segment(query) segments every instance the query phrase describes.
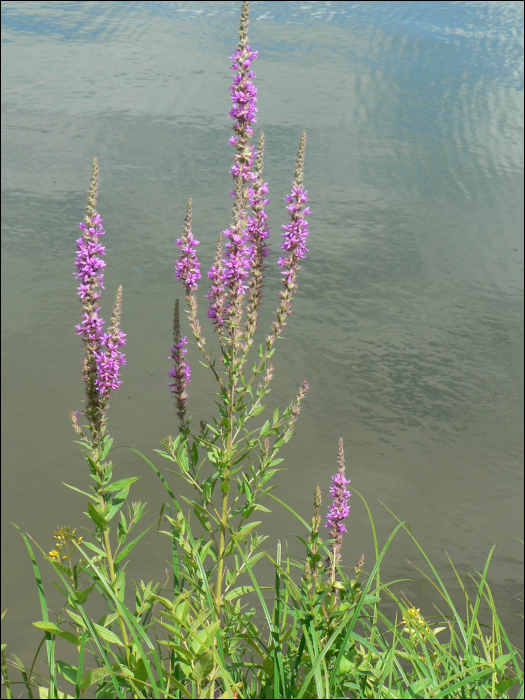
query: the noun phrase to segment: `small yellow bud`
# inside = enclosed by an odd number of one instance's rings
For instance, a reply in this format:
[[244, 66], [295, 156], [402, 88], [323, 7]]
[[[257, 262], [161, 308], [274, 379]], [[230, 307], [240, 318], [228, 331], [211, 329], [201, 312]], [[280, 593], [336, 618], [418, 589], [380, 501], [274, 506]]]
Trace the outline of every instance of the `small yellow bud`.
[[67, 558], [67, 556], [62, 556], [62, 561], [65, 561]]

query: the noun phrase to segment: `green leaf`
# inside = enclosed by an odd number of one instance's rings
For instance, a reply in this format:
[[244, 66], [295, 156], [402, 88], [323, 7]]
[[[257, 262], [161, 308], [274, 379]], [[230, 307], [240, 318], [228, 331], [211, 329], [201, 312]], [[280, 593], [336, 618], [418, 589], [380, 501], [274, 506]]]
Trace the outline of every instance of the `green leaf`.
[[239, 540], [245, 537], [254, 528], [259, 525], [262, 521], [258, 521], [249, 523], [242, 527], [232, 535], [235, 539]]
[[93, 495], [86, 492], [68, 484], [64, 482], [60, 482], [68, 488], [85, 496], [94, 501], [96, 501], [95, 497]]
[[280, 470], [271, 469], [267, 469], [264, 473], [261, 480], [260, 485], [261, 486], [262, 486], [269, 481], [274, 474]]
[[64, 678], [73, 684], [75, 684], [78, 670], [77, 668], [71, 665], [59, 660], [55, 662], [59, 672]]
[[115, 560], [115, 564], [117, 564], [128, 555], [138, 542], [151, 528], [155, 523], [152, 523], [149, 527], [134, 540], [127, 545], [118, 555]]
[[54, 623], [50, 622], [38, 621], [31, 624], [36, 627], [50, 633], [55, 634], [60, 632], [60, 628]]
[[380, 602], [380, 597], [376, 594], [367, 594], [363, 600], [362, 604], [365, 605], [376, 603]]
[[104, 551], [94, 544], [87, 541], [82, 541], [82, 545], [84, 545], [96, 553], [104, 557], [107, 555]]
[[195, 665], [192, 672], [192, 677], [195, 682], [199, 684], [204, 680], [213, 669], [214, 667], [213, 656], [206, 654], [201, 656]]
[[129, 486], [123, 490], [118, 493], [113, 499], [111, 507], [105, 514], [105, 520], [109, 523], [120, 509], [125, 502], [129, 491]]
[[221, 492], [226, 493], [228, 493], [230, 489], [229, 483], [227, 481], [223, 481], [221, 485]]
[[340, 676], [345, 675], [351, 671], [354, 667], [354, 664], [345, 657], [343, 657], [340, 662], [338, 667], [337, 674]]
[[86, 671], [88, 672], [83, 676], [81, 687], [81, 690], [84, 691], [107, 676], [111, 673], [107, 668], [97, 668]]
[[95, 586], [95, 582], [93, 582], [88, 588], [82, 591], [80, 590], [75, 591], [73, 595], [68, 598], [71, 605], [77, 604], [82, 606], [86, 601], [89, 595], [92, 591]]
[[194, 653], [206, 653], [214, 641], [214, 638], [220, 626], [220, 621], [218, 620], [207, 627], [201, 630], [196, 634], [196, 638], [192, 638], [191, 647]]
[[38, 686], [39, 696], [41, 700], [74, 700], [74, 697], [63, 692], [56, 688], [56, 694], [50, 695], [50, 688], [43, 686]]
[[254, 592], [255, 588], [251, 586], [240, 586], [228, 592], [224, 597], [225, 600], [230, 601], [234, 599], [247, 593]]
[[425, 678], [417, 681], [413, 683], [409, 686], [409, 691], [417, 696], [419, 693], [430, 685], [433, 680], [429, 678]]
[[173, 649], [178, 658], [177, 660], [180, 661], [182, 660], [191, 663], [194, 657], [193, 653], [189, 650], [182, 646], [170, 641], [163, 641], [159, 640], [159, 643], [167, 646], [171, 649]]
[[40, 622], [33, 623], [34, 626], [45, 631], [60, 637], [76, 646], [77, 648], [80, 646], [80, 642], [77, 636], [69, 632], [63, 631], [55, 624], [50, 622], [44, 622], [42, 621]]
[[263, 437], [267, 435], [270, 431], [270, 423], [268, 419], [261, 428], [259, 432], [260, 437]]
[[124, 602], [125, 591], [126, 583], [125, 577], [125, 573], [124, 569], [119, 572], [117, 576], [111, 585], [116, 595], [120, 602]]
[[[210, 540], [205, 544], [203, 548], [199, 550], [199, 556], [202, 562], [204, 563], [206, 557], [210, 551], [210, 550], [214, 545], [213, 541]], [[215, 558], [215, 554], [211, 553], [212, 557]]]
[[505, 693], [507, 690], [511, 688], [514, 684], [518, 682], [518, 679], [505, 679], [495, 684], [495, 687], [498, 693], [501, 694]]
[[110, 643], [116, 644], [122, 647], [126, 646], [117, 635], [109, 630], [95, 623], [92, 623], [97, 633], [101, 638]]
[[494, 663], [494, 664], [498, 670], [498, 671], [513, 658], [513, 654], [506, 654], [508, 655], [501, 656], [496, 659]]
[[55, 587], [64, 597], [68, 598], [69, 596], [69, 592], [61, 586], [58, 582], [54, 581], [50, 581], [51, 584], [55, 586]]
[[70, 610], [66, 608], [66, 611], [79, 627], [86, 630], [88, 629], [82, 617], [74, 613]]
[[134, 478], [123, 479], [115, 482], [103, 488], [103, 492], [106, 493], [117, 491], [129, 486], [140, 479], [140, 477], [132, 477]]
[[158, 453], [161, 456], [168, 459], [173, 462], [175, 462], [175, 459], [169, 454], [163, 451], [155, 449], [154, 451]]
[[110, 450], [113, 443], [113, 439], [108, 437], [108, 438], [104, 439], [103, 446], [103, 448], [100, 454], [99, 460], [102, 461], [106, 458]]
[[106, 628], [115, 620], [118, 618], [118, 613], [114, 613], [106, 615], [105, 615], [100, 619], [98, 624]]
[[88, 503], [88, 510], [89, 516], [98, 528], [107, 529], [107, 523], [105, 519], [96, 509], [91, 503]]

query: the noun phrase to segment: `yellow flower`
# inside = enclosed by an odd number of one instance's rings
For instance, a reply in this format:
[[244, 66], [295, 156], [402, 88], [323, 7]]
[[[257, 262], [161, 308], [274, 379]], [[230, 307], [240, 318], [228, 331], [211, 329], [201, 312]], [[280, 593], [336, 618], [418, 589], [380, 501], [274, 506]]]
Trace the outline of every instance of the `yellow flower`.
[[407, 614], [411, 620], [407, 620], [404, 613], [402, 614], [403, 620], [403, 624], [407, 624], [408, 621], [414, 622], [424, 622], [420, 614], [420, 609], [415, 610], [415, 606], [407, 610]]
[[68, 557], [64, 555], [63, 557], [62, 555], [62, 561], [65, 561], [67, 558]]
[[59, 553], [55, 550], [53, 550], [48, 553], [48, 557], [58, 559], [59, 557]]
[[[410, 623], [420, 628], [429, 633], [431, 632], [430, 628], [426, 624], [424, 617], [420, 613], [420, 609], [416, 609], [413, 607], [407, 610], [408, 620], [404, 613], [402, 614], [403, 620], [402, 624], [407, 625]], [[414, 634], [414, 630], [409, 627], [404, 628]]]

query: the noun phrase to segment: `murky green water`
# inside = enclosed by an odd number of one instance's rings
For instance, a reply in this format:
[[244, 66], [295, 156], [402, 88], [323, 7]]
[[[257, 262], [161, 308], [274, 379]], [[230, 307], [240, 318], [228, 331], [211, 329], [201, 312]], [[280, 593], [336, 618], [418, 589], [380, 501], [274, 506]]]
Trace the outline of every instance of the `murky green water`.
[[[445, 550], [462, 573], [482, 569], [491, 545], [498, 544], [489, 578], [503, 618], [514, 640], [521, 634], [522, 551], [515, 539], [522, 531], [523, 243], [522, 233], [523, 5], [517, 2], [254, 2], [250, 44], [258, 50], [259, 126], [265, 130], [273, 249], [261, 329], [268, 327], [279, 286], [276, 250], [300, 132], [307, 131], [306, 185], [311, 197], [311, 235], [294, 314], [276, 354], [276, 385], [268, 403], [286, 405], [306, 376], [311, 389], [275, 492], [309, 520], [315, 484], [327, 494], [330, 475], [335, 471], [338, 438], [343, 436], [353, 499], [343, 563], [353, 567], [363, 551], [372, 563], [373, 546], [366, 512], [355, 490], [369, 501], [382, 543], [396, 524], [379, 500], [409, 524], [449, 584], [454, 581]], [[83, 216], [91, 162], [96, 154], [101, 170], [99, 208], [107, 230], [106, 317], [118, 284], [124, 286], [123, 330], [129, 335], [123, 386], [113, 399], [109, 427], [118, 444], [134, 446], [151, 457], [160, 440], [176, 426], [167, 386], [173, 300], [181, 288], [173, 281], [174, 240], [181, 232], [187, 198], [194, 197], [194, 228], [205, 269], [210, 267], [217, 233], [230, 224], [229, 59], [236, 43], [239, 2], [55, 2], [3, 2], [2, 26], [3, 519], [16, 522], [48, 550], [55, 525], [85, 526], [84, 501], [60, 485], [64, 481], [85, 489], [90, 481], [67, 417], [71, 408], [81, 409], [81, 343], [73, 332], [80, 312], [72, 276], [77, 223]], [[24, 544], [14, 529], [4, 525], [2, 555], [4, 642], [27, 661], [38, 635], [29, 623], [40, 618], [37, 594]], [[134, 496], [150, 503], [148, 523], [157, 516], [165, 494], [138, 457], [122, 449], [114, 455], [119, 476], [143, 475]], [[196, 421], [211, 416], [213, 386], [190, 350], [194, 370], [189, 406]], [[151, 535], [133, 572], [144, 578], [164, 579], [166, 542]], [[397, 539], [385, 563], [385, 578], [411, 578], [416, 574], [406, 561], [420, 562], [407, 536]], [[293, 534], [304, 534], [286, 512], [275, 509], [262, 528], [300, 553]], [[398, 587], [431, 615], [434, 595], [408, 582]]]

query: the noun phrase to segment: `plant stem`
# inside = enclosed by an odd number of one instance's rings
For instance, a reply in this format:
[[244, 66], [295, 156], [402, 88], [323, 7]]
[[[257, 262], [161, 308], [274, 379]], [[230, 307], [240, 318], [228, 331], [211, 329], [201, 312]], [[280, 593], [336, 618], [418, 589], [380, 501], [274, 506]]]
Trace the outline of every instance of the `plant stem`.
[[230, 376], [230, 391], [228, 413], [228, 418], [229, 424], [226, 454], [227, 458], [224, 468], [222, 486], [226, 485], [223, 493], [220, 532], [220, 539], [218, 557], [218, 564], [215, 597], [216, 606], [219, 607], [221, 603], [222, 591], [222, 582], [224, 567], [224, 554], [226, 547], [226, 533], [228, 520], [229, 480], [230, 462], [233, 445], [232, 437], [233, 429], [233, 409], [236, 383], [232, 376], [235, 372], [233, 368], [233, 332], [231, 344], [232, 350], [232, 355], [229, 372]]
[[[103, 532], [104, 548], [109, 568], [111, 583], [114, 584], [116, 577], [114, 563], [109, 536], [109, 528], [105, 527]], [[129, 657], [130, 653], [129, 648], [129, 644], [125, 624], [120, 610], [117, 605], [117, 610], [119, 618], [119, 623], [126, 650], [126, 657], [129, 663]], [[98, 500], [101, 514], [103, 513], [105, 506], [104, 496], [100, 493], [98, 495]], [[102, 470], [100, 470], [99, 475], [102, 476]], [[114, 594], [118, 596], [116, 589]]]

